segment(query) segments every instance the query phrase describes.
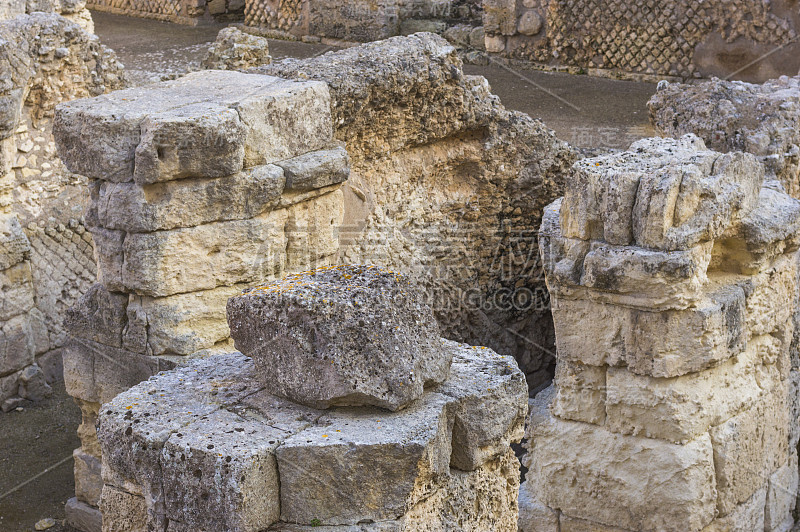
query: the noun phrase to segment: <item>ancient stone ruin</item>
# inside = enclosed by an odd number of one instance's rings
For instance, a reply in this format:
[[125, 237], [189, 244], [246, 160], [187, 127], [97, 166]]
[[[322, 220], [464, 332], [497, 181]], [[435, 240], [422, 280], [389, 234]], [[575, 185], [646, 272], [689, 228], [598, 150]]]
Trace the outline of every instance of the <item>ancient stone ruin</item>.
[[517, 530], [518, 463], [508, 445], [521, 439], [528, 397], [525, 379], [510, 356], [442, 339], [432, 314], [408, 279], [397, 273], [372, 266], [327, 267], [245, 291], [228, 301], [228, 319], [236, 344], [249, 358], [238, 352], [203, 358], [145, 381], [104, 405], [97, 426], [103, 457], [103, 494], [101, 500], [104, 530], [305, 530], [322, 525], [334, 530], [406, 530]]
[[[0, 70], [3, 80], [0, 91], [0, 249], [0, 406], [4, 412], [14, 408], [23, 400], [37, 400], [50, 393], [47, 382], [56, 378], [66, 335], [62, 325], [63, 315], [95, 280], [95, 270], [91, 237], [85, 230], [82, 220], [85, 205], [85, 178], [67, 171], [58, 157], [52, 133], [53, 108], [62, 101], [101, 94], [121, 87], [123, 83], [122, 68], [113, 52], [102, 45], [80, 25], [54, 13], [35, 13], [0, 22]], [[85, 8], [76, 4], [70, 8], [80, 22]]]
[[65, 319], [72, 338], [64, 353], [64, 373], [68, 391], [83, 410], [82, 448], [76, 452], [76, 499], [71, 504], [73, 514], [100, 516], [96, 508], [100, 493], [100, 451], [93, 428], [101, 405], [132, 386], [202, 350], [226, 348], [230, 337], [224, 314], [227, 298], [255, 283], [265, 282], [289, 272], [334, 263], [338, 247], [337, 235], [342, 213], [341, 183], [348, 177], [348, 159], [342, 145], [333, 140], [328, 89], [323, 83], [291, 81], [224, 71], [205, 71], [150, 87], [118, 91], [100, 98], [71, 102], [60, 107], [54, 125], [59, 150], [68, 168], [90, 178], [91, 199], [85, 221], [95, 240], [99, 283], [90, 288]]
[[798, 362], [795, 330], [798, 312], [798, 236], [800, 203], [764, 181], [764, 169], [755, 156], [739, 152], [722, 154], [708, 150], [699, 138], [691, 134], [678, 139], [648, 139], [633, 144], [628, 152], [579, 161], [565, 196], [547, 207], [540, 242], [553, 304], [558, 356], [555, 385], [534, 400], [528, 431], [528, 474], [520, 498], [521, 530], [791, 530], [798, 489]]

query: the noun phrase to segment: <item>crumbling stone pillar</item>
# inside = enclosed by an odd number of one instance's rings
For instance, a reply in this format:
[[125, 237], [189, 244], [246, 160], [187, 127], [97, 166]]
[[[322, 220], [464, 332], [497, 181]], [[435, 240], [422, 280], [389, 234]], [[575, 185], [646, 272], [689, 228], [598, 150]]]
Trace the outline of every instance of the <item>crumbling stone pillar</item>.
[[690, 134], [680, 139], [647, 139], [633, 144], [628, 152], [579, 161], [565, 196], [548, 207], [543, 220], [540, 243], [551, 293], [557, 345], [556, 384], [537, 399], [530, 418], [528, 472], [521, 496], [521, 530], [553, 530], [790, 530], [797, 491], [798, 400], [798, 355], [794, 335], [798, 294], [798, 236], [800, 203], [775, 188], [776, 182], [763, 183], [764, 169], [755, 156], [738, 152], [723, 155], [706, 149], [701, 139]]
[[349, 174], [348, 158], [341, 143], [333, 142], [328, 88], [321, 82], [289, 82], [272, 77], [221, 71], [203, 71], [170, 82], [116, 92], [103, 97], [72, 102], [59, 107], [54, 124], [60, 154], [70, 170], [88, 177], [91, 199], [85, 220], [94, 238], [99, 280], [69, 313], [65, 324], [72, 338], [63, 355], [67, 390], [81, 406], [84, 421], [79, 430], [83, 447], [76, 453], [76, 498], [67, 505], [73, 522], [93, 515], [91, 528], [99, 527], [98, 505], [100, 489], [100, 449], [94, 428], [100, 405], [159, 371], [171, 368], [201, 351], [228, 348], [229, 331], [225, 318], [225, 301], [246, 286], [336, 260], [342, 209], [340, 186]]
[[521, 439], [528, 397], [525, 378], [512, 357], [442, 339], [432, 312], [405, 276], [374, 266], [339, 266], [296, 275], [247, 291], [228, 300], [228, 318], [236, 345], [249, 356], [236, 352], [199, 359], [179, 369], [162, 373], [117, 396], [102, 408], [97, 429], [103, 457], [102, 510], [105, 530], [310, 531], [321, 525], [332, 531], [488, 530], [517, 531], [518, 463], [508, 444]]

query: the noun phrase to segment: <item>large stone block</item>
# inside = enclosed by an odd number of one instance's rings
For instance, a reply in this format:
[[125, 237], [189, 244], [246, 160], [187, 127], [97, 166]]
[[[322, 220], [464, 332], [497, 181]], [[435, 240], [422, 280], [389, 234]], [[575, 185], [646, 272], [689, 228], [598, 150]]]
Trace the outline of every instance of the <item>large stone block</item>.
[[137, 233], [196, 226], [211, 222], [252, 218], [275, 207], [279, 202], [285, 180], [282, 169], [274, 165], [261, 165], [221, 178], [189, 178], [174, 182], [165, 182], [142, 186], [131, 183], [102, 183], [96, 203], [98, 223], [105, 228]]
[[[101, 256], [111, 255], [114, 261], [122, 259], [122, 264], [103, 271], [102, 281], [110, 290], [120, 286], [127, 292], [156, 297], [233, 285], [237, 283], [257, 283], [267, 281], [282, 271], [285, 251], [284, 229], [288, 212], [281, 210], [265, 213], [253, 219], [211, 223], [195, 227], [148, 233], [130, 233], [124, 237], [119, 254], [113, 246], [109, 251], [105, 247], [105, 241], [95, 241]], [[122, 276], [118, 279], [112, 278], [117, 271]]]
[[75, 305], [68, 310], [64, 319], [64, 325], [71, 336], [118, 348], [122, 347], [123, 331], [127, 324], [127, 308], [129, 295], [120, 293], [110, 292], [100, 283], [91, 286]]
[[392, 410], [399, 410], [421, 396], [426, 385], [445, 381], [453, 354], [445, 348], [431, 310], [419, 297], [410, 281], [402, 275], [378, 267], [342, 266], [289, 276], [273, 284], [256, 288], [229, 300], [227, 307], [228, 320], [237, 348], [254, 359], [259, 378], [273, 394], [314, 407], [374, 405]]
[[23, 314], [10, 319], [0, 325], [0, 376], [6, 376], [34, 363], [34, 345], [29, 316]]
[[604, 425], [606, 418], [606, 366], [592, 366], [570, 361], [566, 359], [562, 359], [557, 361], [554, 384], [555, 382], [557, 392], [553, 406], [553, 414], [563, 419]]
[[148, 116], [142, 121], [140, 141], [135, 150], [134, 180], [138, 185], [143, 185], [188, 177], [221, 177], [236, 173], [243, 168], [247, 130], [236, 111], [225, 107], [202, 103], [190, 105]]
[[556, 511], [544, 505], [536, 499], [534, 490], [528, 482], [523, 482], [520, 487], [519, 492], [519, 519], [518, 528], [519, 532], [560, 532], [559, 527], [559, 516]]
[[528, 408], [528, 392], [525, 378], [512, 357], [499, 355], [490, 349], [447, 341], [444, 346], [454, 353], [449, 375], [446, 381], [432, 390], [453, 399], [450, 411], [454, 421], [452, 437], [452, 453], [450, 466], [465, 471], [473, 471], [489, 460], [505, 453], [512, 442], [517, 443], [522, 439]]
[[288, 439], [277, 450], [281, 498], [281, 521], [310, 525], [313, 521], [325, 525], [344, 524], [355, 525], [360, 522], [397, 519], [418, 502], [431, 495], [449, 471], [451, 449], [450, 428], [447, 412], [448, 397], [429, 392], [419, 401], [400, 412], [393, 413], [367, 408], [336, 408], [320, 420], [320, 425], [311, 427]]
[[16, 217], [2, 214], [0, 214], [0, 270], [5, 270], [27, 259], [30, 252], [30, 243], [24, 233]]
[[114, 92], [100, 97], [65, 103], [58, 107], [54, 121], [54, 133], [60, 156], [71, 171], [91, 178], [118, 183], [136, 180], [143, 183], [186, 177], [217, 177], [234, 173], [241, 169], [243, 143], [245, 167], [291, 158], [324, 147], [331, 139], [330, 97], [326, 86], [319, 82], [293, 82], [272, 77], [229, 71], [206, 71], [188, 74], [176, 80]]
[[146, 501], [143, 496], [129, 493], [110, 485], [103, 485], [100, 507], [102, 514], [102, 532], [148, 532], [148, 517]]
[[741, 352], [746, 345], [745, 314], [745, 295], [743, 290], [734, 284], [708, 285], [698, 305], [690, 309], [653, 312], [587, 300], [553, 299], [552, 309], [556, 335], [557, 350], [560, 359], [591, 365], [625, 365], [634, 373], [659, 377], [672, 377], [703, 370], [718, 364]]
[[123, 336], [123, 346], [132, 351], [154, 355], [188, 355], [203, 349], [211, 348], [216, 344], [229, 338], [230, 332], [226, 319], [225, 308], [228, 298], [240, 293], [244, 286], [239, 285], [183, 294], [178, 294], [162, 298], [154, 298], [146, 296], [131, 296], [127, 309], [128, 327]]
[[15, 316], [29, 312], [34, 307], [34, 291], [32, 282], [30, 262], [25, 261], [0, 271], [0, 321], [5, 321]]
[[687, 135], [678, 140], [655, 138], [635, 142], [627, 152], [580, 160], [575, 165], [576, 175], [566, 189], [561, 219], [565, 237], [587, 240], [601, 240], [616, 245], [634, 245], [659, 250], [685, 250], [721, 236], [729, 226], [736, 223], [756, 206], [764, 177], [763, 168], [753, 155], [739, 153], [721, 154], [706, 150], [703, 141], [693, 135]]
[[754, 405], [762, 393], [762, 386], [770, 392], [776, 383], [763, 381], [758, 378], [757, 373], [763, 363], [758, 342], [752, 342], [747, 351], [713, 368], [672, 378], [657, 378], [633, 374], [625, 368], [608, 368], [606, 380], [607, 388], [606, 403], [606, 428], [614, 432], [657, 438], [683, 444], [706, 433], [710, 427], [721, 424], [740, 412]]
[[677, 445], [654, 439], [615, 434], [595, 425], [562, 420], [551, 416], [532, 428], [531, 465], [527, 478], [537, 489], [538, 500], [568, 516], [597, 522], [602, 525], [638, 530], [686, 531], [703, 529], [715, 516], [716, 492], [714, 488], [714, 455], [709, 437], [704, 435], [685, 445]]
[[794, 524], [793, 513], [797, 502], [798, 480], [797, 454], [795, 450], [788, 461], [770, 476], [766, 496], [764, 515], [765, 522], [764, 531], [780, 531], [791, 530]]
[[706, 527], [702, 532], [739, 532], [758, 531], [765, 530], [764, 525], [764, 519], [767, 489], [765, 486], [758, 490], [746, 501], [738, 505], [727, 515], [723, 517], [719, 517]]
[[161, 467], [167, 518], [179, 521], [190, 530], [214, 530], [258, 532], [265, 529], [278, 520], [280, 515], [280, 502], [278, 472], [274, 451], [289, 433], [261, 423], [247, 420], [222, 409], [207, 415], [170, 436], [164, 446]]
[[349, 158], [343, 145], [327, 149], [307, 153], [294, 158], [276, 163], [284, 170], [286, 177], [286, 190], [299, 191], [316, 189], [344, 182], [349, 176]]
[[728, 515], [739, 504], [745, 501], [760, 488], [766, 484], [771, 474], [789, 461], [788, 438], [788, 430], [789, 422], [785, 394], [777, 391], [762, 396], [754, 406], [735, 416], [724, 423], [711, 429], [710, 434], [713, 447], [717, 491], [718, 495], [717, 508], [720, 516]]
[[701, 297], [702, 289], [707, 282], [707, 269], [712, 257], [712, 242], [702, 243], [685, 250], [669, 251], [646, 249], [633, 246], [620, 246], [565, 237], [560, 228], [559, 212], [567, 208], [560, 198], [545, 209], [540, 233], [539, 244], [548, 287], [553, 295], [564, 298], [577, 299], [590, 299], [650, 310], [684, 309], [696, 304]]

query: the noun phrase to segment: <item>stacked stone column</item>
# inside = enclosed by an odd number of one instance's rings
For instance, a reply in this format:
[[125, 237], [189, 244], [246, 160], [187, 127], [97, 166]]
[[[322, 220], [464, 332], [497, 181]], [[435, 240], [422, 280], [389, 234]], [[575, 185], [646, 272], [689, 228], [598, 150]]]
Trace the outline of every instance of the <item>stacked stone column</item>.
[[538, 531], [613, 530], [790, 530], [797, 492], [798, 411], [797, 406], [798, 358], [794, 332], [798, 293], [798, 236], [800, 204], [783, 192], [778, 182], [763, 182], [764, 169], [752, 154], [710, 152], [696, 136], [678, 139], [648, 139], [633, 144], [628, 152], [580, 161], [564, 197], [549, 206], [543, 220], [540, 243], [552, 299], [557, 341], [557, 368], [554, 386], [535, 401], [529, 427], [529, 471], [521, 493], [521, 529]]
[[85, 530], [99, 529], [100, 465], [101, 453], [94, 426], [101, 405], [141, 381], [202, 352], [224, 349], [230, 343], [224, 308], [228, 298], [248, 285], [336, 261], [342, 210], [341, 183], [348, 178], [349, 164], [343, 145], [333, 141], [328, 87], [322, 82], [290, 82], [267, 76], [205, 70], [174, 81], [64, 104], [57, 109], [54, 130], [61, 157], [71, 171], [89, 177], [91, 201], [85, 218], [94, 240], [99, 280], [69, 313], [64, 323], [71, 337], [63, 357], [67, 389], [84, 411], [79, 433], [83, 445], [75, 452], [76, 496], [68, 505], [71, 523]]
[[141, 383], [103, 406], [98, 425], [104, 484], [101, 503], [105, 530], [234, 531], [311, 531], [322, 525], [329, 531], [517, 530], [518, 461], [508, 445], [521, 439], [527, 408], [527, 388], [524, 376], [511, 356], [500, 356], [489, 349], [443, 340], [431, 310], [406, 276], [374, 266], [325, 267], [250, 290], [229, 300], [227, 310], [233, 338], [242, 351], [204, 358]]

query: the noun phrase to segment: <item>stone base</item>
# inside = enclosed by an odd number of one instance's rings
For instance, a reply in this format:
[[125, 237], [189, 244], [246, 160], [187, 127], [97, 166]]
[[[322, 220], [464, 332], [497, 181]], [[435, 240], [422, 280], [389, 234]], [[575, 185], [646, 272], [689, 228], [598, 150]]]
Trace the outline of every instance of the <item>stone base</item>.
[[80, 501], [73, 497], [67, 501], [65, 508], [66, 516], [66, 523], [74, 528], [83, 532], [102, 532], [102, 518], [100, 510]]

